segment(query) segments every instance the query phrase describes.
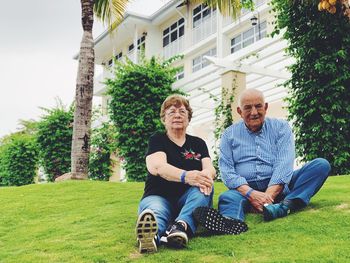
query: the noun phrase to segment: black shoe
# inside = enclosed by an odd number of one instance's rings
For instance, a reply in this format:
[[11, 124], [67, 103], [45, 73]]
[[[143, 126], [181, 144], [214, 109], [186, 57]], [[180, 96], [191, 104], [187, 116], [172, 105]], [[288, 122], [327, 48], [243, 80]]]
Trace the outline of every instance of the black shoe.
[[142, 253], [152, 253], [157, 251], [157, 246], [156, 237], [158, 229], [158, 227], [155, 216], [152, 210], [148, 209], [146, 209], [139, 215], [136, 226], [136, 232], [137, 238], [139, 245], [139, 252]]
[[227, 218], [223, 216], [216, 210], [212, 208], [206, 207], [199, 207], [194, 210], [193, 215], [195, 220], [201, 225], [214, 234], [226, 234], [237, 235], [248, 230], [248, 227], [245, 222], [235, 219]]
[[167, 231], [167, 244], [169, 247], [178, 248], [183, 248], [187, 246], [188, 242], [188, 238], [186, 233], [185, 228], [183, 224], [179, 222], [176, 222], [176, 223], [172, 225], [169, 231]]

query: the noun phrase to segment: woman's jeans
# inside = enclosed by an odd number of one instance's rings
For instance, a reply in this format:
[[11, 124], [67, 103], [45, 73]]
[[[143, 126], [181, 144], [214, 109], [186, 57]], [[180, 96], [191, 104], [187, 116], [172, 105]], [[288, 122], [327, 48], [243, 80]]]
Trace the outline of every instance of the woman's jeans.
[[151, 195], [146, 197], [142, 199], [139, 205], [138, 214], [139, 214], [146, 209], [151, 209], [155, 214], [158, 226], [158, 238], [160, 238], [165, 232], [168, 226], [175, 221], [181, 220], [186, 222], [193, 235], [196, 230], [196, 225], [193, 218], [192, 213], [197, 207], [204, 206], [211, 206], [212, 202], [213, 192], [208, 196], [201, 193], [198, 187], [190, 187], [177, 201], [170, 201], [161, 196], [155, 195]]

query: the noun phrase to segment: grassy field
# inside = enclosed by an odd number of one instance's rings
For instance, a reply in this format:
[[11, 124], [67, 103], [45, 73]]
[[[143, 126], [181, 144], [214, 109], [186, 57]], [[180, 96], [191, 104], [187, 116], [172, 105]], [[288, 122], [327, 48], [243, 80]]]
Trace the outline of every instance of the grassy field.
[[[266, 223], [262, 221], [261, 215], [248, 215], [247, 220], [250, 230], [240, 236], [226, 236], [196, 237], [190, 240], [188, 248], [184, 250], [175, 250], [161, 247], [158, 254], [140, 255], [137, 251], [134, 229], [137, 208], [143, 189], [143, 183], [116, 183], [85, 181], [66, 182], [53, 184], [31, 185], [22, 187], [0, 188], [0, 262], [123, 262], [288, 262], [350, 262], [350, 176], [330, 177], [308, 208], [303, 211], [278, 220]], [[216, 183], [214, 204], [217, 204], [218, 194], [226, 190], [222, 183]]]

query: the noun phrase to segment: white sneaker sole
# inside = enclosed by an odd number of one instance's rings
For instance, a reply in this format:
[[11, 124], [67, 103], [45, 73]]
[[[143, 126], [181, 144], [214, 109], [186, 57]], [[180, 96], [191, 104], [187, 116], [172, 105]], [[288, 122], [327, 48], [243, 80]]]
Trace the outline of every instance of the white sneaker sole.
[[154, 214], [152, 210], [148, 209], [146, 209], [139, 215], [136, 226], [136, 232], [137, 238], [139, 242], [139, 252], [142, 253], [152, 253], [157, 252], [157, 245], [155, 241], [155, 237], [157, 233], [158, 229], [158, 227], [156, 219]]

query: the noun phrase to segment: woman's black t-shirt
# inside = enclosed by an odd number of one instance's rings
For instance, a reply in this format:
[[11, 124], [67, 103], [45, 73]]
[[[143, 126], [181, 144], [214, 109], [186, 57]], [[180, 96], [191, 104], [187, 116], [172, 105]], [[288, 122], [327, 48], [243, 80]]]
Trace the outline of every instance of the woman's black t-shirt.
[[[182, 148], [169, 139], [165, 133], [154, 133], [149, 140], [148, 150], [146, 156], [160, 151], [166, 153], [167, 163], [176, 167], [187, 171], [194, 170], [202, 170], [202, 164], [201, 160], [204, 158], [209, 157], [208, 149], [205, 142], [200, 138], [186, 134], [186, 140]], [[143, 198], [150, 195], [158, 195], [170, 200], [178, 200], [190, 186], [179, 182], [174, 182], [168, 181], [160, 176], [155, 176], [149, 173], [146, 180]]]

